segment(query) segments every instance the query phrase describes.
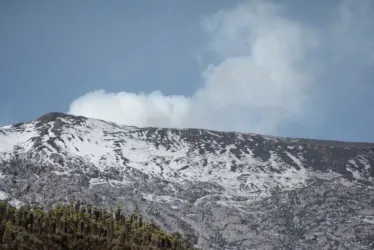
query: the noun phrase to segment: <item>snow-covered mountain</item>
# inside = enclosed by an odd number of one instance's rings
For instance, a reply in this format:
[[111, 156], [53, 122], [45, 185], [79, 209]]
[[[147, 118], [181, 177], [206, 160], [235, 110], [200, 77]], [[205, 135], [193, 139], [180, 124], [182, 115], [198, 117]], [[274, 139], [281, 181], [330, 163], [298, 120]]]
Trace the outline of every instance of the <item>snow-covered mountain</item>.
[[120, 125], [108, 122], [58, 113], [49, 113], [31, 122], [0, 127], [0, 199], [6, 199], [17, 206], [23, 203], [40, 203], [46, 206], [71, 199], [87, 201], [99, 206], [111, 208], [118, 204], [124, 206], [130, 211], [136, 207], [157, 223], [172, 231], [190, 232], [197, 246], [207, 249], [374, 249], [374, 144], [325, 141], [283, 138], [250, 134], [193, 129], [141, 128]]

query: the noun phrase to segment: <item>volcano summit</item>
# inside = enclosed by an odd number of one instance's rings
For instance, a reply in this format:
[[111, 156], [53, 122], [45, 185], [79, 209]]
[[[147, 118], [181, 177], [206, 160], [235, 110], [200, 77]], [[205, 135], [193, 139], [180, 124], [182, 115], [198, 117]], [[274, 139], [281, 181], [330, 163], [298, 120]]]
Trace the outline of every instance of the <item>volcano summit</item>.
[[374, 144], [285, 138], [232, 132], [222, 132], [198, 129], [139, 128], [59, 113], [47, 113], [34, 121], [0, 127], [0, 198], [18, 206], [25, 204], [38, 204], [48, 206], [69, 200], [82, 200], [101, 207], [112, 208], [119, 204], [130, 212], [136, 208], [156, 223], [171, 231], [189, 232], [195, 245], [204, 249], [374, 249]]

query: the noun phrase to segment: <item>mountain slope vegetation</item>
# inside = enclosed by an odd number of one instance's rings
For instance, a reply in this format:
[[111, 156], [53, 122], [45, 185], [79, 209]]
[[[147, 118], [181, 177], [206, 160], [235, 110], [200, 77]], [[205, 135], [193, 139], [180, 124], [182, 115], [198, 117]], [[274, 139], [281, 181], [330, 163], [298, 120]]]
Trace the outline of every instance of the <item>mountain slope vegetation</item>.
[[157, 250], [161, 249], [182, 250], [194, 249], [189, 242], [188, 235], [183, 237], [178, 233], [169, 234], [153, 223], [146, 222], [140, 214], [136, 212], [128, 216], [124, 216], [119, 207], [113, 212], [96, 208], [89, 204], [82, 206], [79, 203], [67, 205], [57, 205], [54, 209], [44, 210], [39, 207], [26, 205], [18, 209], [11, 206], [5, 202], [1, 200], [0, 205], [0, 245], [1, 249], [65, 249], [88, 250], [122, 249], [133, 250]]

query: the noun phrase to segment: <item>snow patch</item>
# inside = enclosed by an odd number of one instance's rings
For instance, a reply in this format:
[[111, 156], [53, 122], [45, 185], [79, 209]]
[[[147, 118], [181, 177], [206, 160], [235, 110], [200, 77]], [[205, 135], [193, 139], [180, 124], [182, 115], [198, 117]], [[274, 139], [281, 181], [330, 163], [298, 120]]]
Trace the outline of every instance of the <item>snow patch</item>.
[[9, 198], [9, 194], [5, 193], [7, 192], [1, 191], [0, 192], [0, 200], [5, 200]]
[[211, 135], [219, 137], [224, 137], [222, 136], [207, 130], [205, 130], [203, 131]]
[[348, 166], [346, 166], [346, 170], [352, 173], [353, 178], [357, 179], [361, 179], [361, 176], [359, 171], [355, 169], [351, 168], [348, 164]]

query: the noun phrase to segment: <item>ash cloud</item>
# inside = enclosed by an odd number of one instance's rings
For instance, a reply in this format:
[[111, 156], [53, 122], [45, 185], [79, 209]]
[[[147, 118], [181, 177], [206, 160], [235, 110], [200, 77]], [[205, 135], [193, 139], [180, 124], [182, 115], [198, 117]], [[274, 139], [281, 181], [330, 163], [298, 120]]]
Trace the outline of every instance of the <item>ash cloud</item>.
[[[212, 16], [206, 17], [202, 20], [201, 26], [209, 37], [209, 43], [205, 46], [212, 59], [202, 74], [203, 84], [192, 96], [165, 95], [160, 91], [149, 93], [129, 93], [125, 91], [117, 93], [108, 93], [103, 90], [96, 90], [79, 97], [71, 103], [69, 113], [107, 120], [127, 125], [185, 128], [191, 127], [271, 134], [277, 134], [280, 127], [289, 122], [306, 122], [309, 113], [315, 112], [312, 94], [317, 89], [323, 89], [328, 79], [324, 77], [326, 69], [331, 74], [344, 74], [340, 71], [349, 72], [350, 77], [340, 78], [342, 85], [356, 84], [353, 79], [362, 74], [361, 68], [374, 63], [374, 32], [372, 28], [374, 14], [372, 1], [340, 1], [332, 10], [326, 24], [322, 28], [295, 20], [284, 14], [286, 10], [275, 1], [251, 1], [239, 5], [232, 9], [220, 11]], [[361, 82], [367, 84], [368, 78]], [[211, 58], [204, 58], [205, 62]]]

